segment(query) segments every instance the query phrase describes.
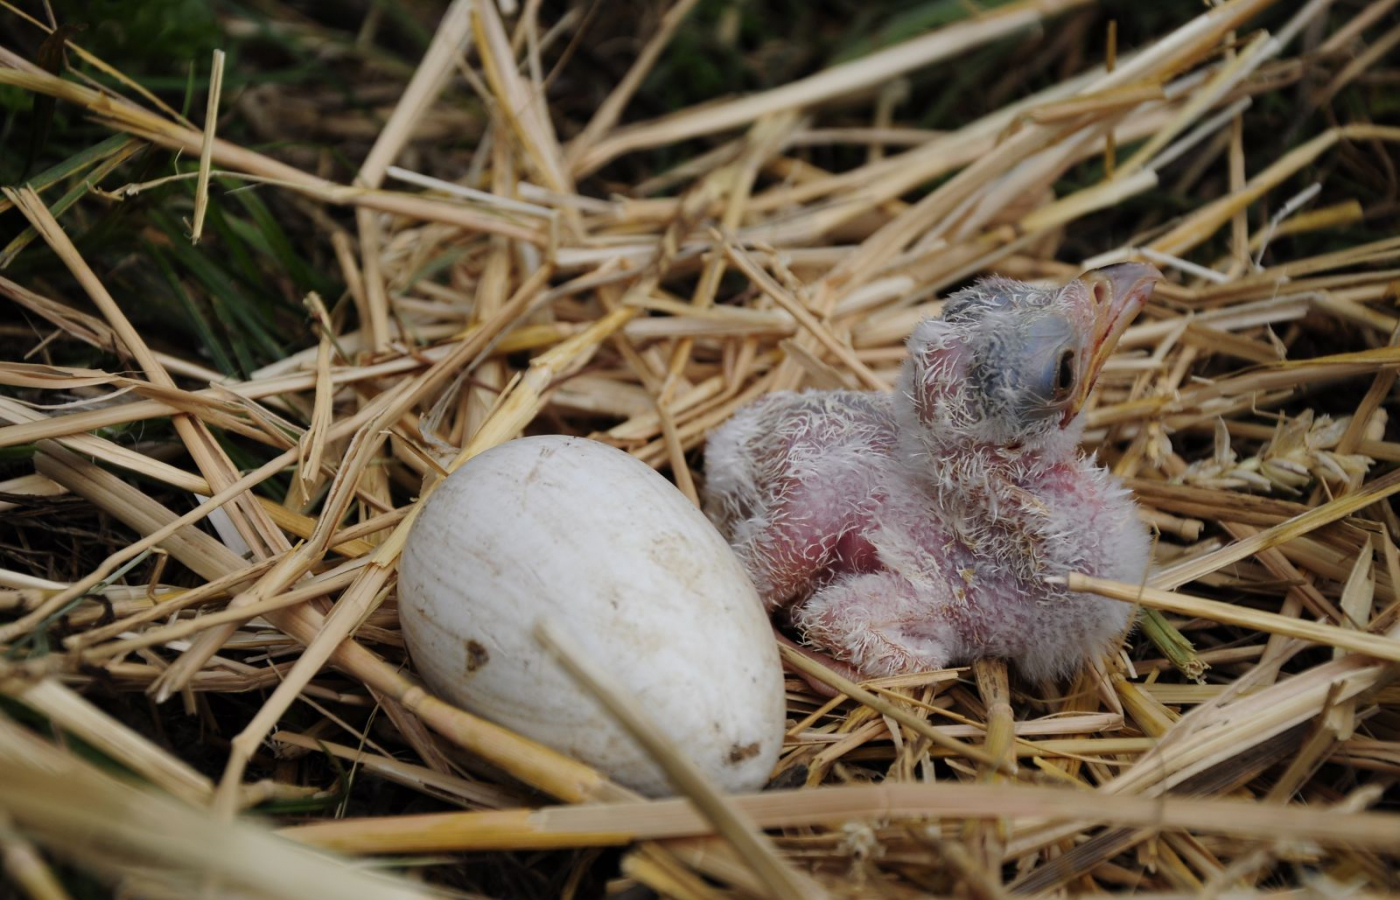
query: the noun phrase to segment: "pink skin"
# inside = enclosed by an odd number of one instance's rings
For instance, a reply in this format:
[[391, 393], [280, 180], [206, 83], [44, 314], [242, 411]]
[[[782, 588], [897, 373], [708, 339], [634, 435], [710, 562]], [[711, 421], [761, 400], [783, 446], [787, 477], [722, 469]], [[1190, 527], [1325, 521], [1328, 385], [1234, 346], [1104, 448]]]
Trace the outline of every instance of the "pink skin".
[[1031, 679], [1064, 676], [1120, 639], [1129, 626], [1130, 606], [1048, 584], [1045, 577], [1075, 570], [1131, 582], [1143, 578], [1150, 545], [1129, 496], [1107, 472], [1079, 454], [1080, 408], [1119, 336], [1161, 277], [1150, 265], [1126, 264], [1088, 273], [1060, 289], [1043, 290], [994, 278], [951, 297], [942, 318], [916, 328], [898, 391], [888, 395], [840, 391], [772, 394], [741, 411], [708, 439], [706, 508], [744, 562], [770, 611], [783, 610], [807, 643], [868, 677], [925, 670], [990, 656], [1010, 659]]

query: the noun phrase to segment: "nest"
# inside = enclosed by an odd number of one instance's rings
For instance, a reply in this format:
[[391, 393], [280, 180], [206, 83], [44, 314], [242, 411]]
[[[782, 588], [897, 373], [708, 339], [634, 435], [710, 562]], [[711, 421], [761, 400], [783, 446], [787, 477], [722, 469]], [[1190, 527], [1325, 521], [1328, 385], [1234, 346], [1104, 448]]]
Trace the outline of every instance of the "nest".
[[[1385, 792], [1400, 772], [1400, 696], [1396, 691], [1400, 451], [1385, 421], [1400, 357], [1393, 301], [1393, 198], [1397, 128], [1370, 124], [1363, 100], [1395, 77], [1379, 68], [1397, 38], [1390, 6], [1233, 0], [1186, 14], [1100, 66], [1086, 61], [1100, 21], [1076, 0], [1024, 0], [977, 12], [770, 89], [646, 119], [628, 105], [695, 13], [689, 0], [648, 19], [630, 66], [581, 112], [553, 110], [550, 82], [589, 23], [578, 8], [541, 22], [539, 5], [456, 0], [382, 111], [323, 124], [372, 145], [352, 172], [296, 146], [261, 152], [221, 139], [223, 56], [215, 55], [201, 127], [70, 39], [66, 73], [0, 47], [0, 83], [80, 112], [106, 139], [3, 193], [14, 235], [0, 255], [16, 360], [0, 363], [0, 446], [18, 449], [0, 483], [7, 562], [0, 583], [0, 840], [9, 876], [33, 897], [63, 897], [65, 882], [93, 876], [131, 896], [646, 896], [683, 898], [1141, 893], [1244, 896], [1396, 890], [1400, 823]], [[697, 500], [706, 432], [764, 392], [802, 387], [890, 390], [909, 330], [980, 273], [1054, 282], [1123, 259], [1153, 262], [1169, 275], [1109, 363], [1087, 414], [1089, 448], [1131, 487], [1157, 536], [1154, 568], [1139, 585], [1072, 576], [1072, 586], [1143, 607], [1122, 649], [1062, 685], [1023, 685], [998, 662], [848, 685], [831, 701], [789, 677], [787, 742], [770, 792], [728, 799], [684, 780], [685, 799], [639, 801], [595, 771], [434, 699], [417, 684], [397, 626], [394, 568], [420, 494], [478, 453], [524, 433], [585, 434], [634, 454]], [[1019, 66], [1001, 107], [947, 131], [905, 127], [897, 117], [905, 78], [946, 71], [988, 45]], [[266, 288], [306, 302], [286, 335], [259, 327], [259, 296], [230, 289], [209, 261], [238, 247], [323, 265]], [[171, 208], [144, 210], [145, 252], [99, 263], [67, 233], [157, 190]], [[163, 273], [208, 342], [176, 346], [128, 285]], [[265, 130], [318, 128], [314, 102], [287, 90], [242, 93], [236, 110]], [[296, 843], [389, 860], [432, 883], [370, 872]], [[49, 27], [8, 10], [36, 45]], [[470, 154], [431, 146], [466, 129]], [[220, 212], [239, 202], [261, 238]], [[325, 40], [310, 24], [289, 19], [286, 33]]]

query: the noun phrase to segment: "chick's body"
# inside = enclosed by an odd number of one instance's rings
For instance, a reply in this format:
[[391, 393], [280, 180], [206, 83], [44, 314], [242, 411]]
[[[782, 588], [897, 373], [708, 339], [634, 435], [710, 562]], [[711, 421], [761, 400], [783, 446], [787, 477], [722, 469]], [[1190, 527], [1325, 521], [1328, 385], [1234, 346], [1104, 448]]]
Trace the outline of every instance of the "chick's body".
[[[1045, 578], [1077, 571], [1130, 582], [1144, 577], [1150, 544], [1126, 490], [1077, 448], [1082, 426], [1077, 401], [1041, 397], [1054, 416], [1016, 405], [1017, 393], [1036, 389], [1040, 364], [991, 378], [977, 369], [987, 350], [948, 314], [915, 332], [900, 389], [891, 395], [842, 391], [777, 392], [742, 410], [709, 438], [707, 449], [706, 509], [743, 561], [770, 610], [784, 608], [806, 641], [871, 676], [935, 668], [989, 656], [1013, 659], [1026, 676], [1038, 679], [1063, 675], [1110, 646], [1127, 629], [1132, 607], [1117, 601], [1071, 592]], [[1096, 376], [1092, 335], [1077, 334], [1070, 345], [1085, 361], [1069, 357], [1083, 379]], [[1045, 329], [1018, 321], [1035, 351]], [[998, 341], [1006, 340], [1004, 325], [995, 325]]]
[[810, 642], [871, 676], [928, 669], [988, 656], [1014, 659], [1029, 678], [1062, 675], [1125, 632], [1131, 609], [1127, 604], [1071, 592], [1044, 582], [1044, 576], [1078, 570], [1130, 582], [1142, 578], [1149, 544], [1128, 496], [1105, 471], [1076, 456], [1057, 461], [1025, 460], [1018, 477], [992, 492], [968, 492], [951, 508], [918, 469], [902, 458], [893, 395], [834, 392], [775, 393], [739, 413], [709, 440], [709, 511], [738, 553], [770, 608], [788, 607], [793, 622]]

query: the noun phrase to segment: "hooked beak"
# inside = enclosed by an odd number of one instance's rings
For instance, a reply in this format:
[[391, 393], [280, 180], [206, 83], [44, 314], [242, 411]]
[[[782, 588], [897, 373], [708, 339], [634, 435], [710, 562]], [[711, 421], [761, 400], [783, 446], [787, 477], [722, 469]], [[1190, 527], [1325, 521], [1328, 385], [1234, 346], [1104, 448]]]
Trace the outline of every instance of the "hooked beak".
[[1120, 337], [1151, 295], [1156, 282], [1164, 279], [1159, 270], [1149, 264], [1132, 262], [1113, 265], [1090, 271], [1079, 277], [1088, 289], [1094, 309], [1089, 357], [1078, 380], [1078, 388], [1065, 414], [1064, 423], [1068, 423], [1079, 413], [1108, 358], [1112, 353]]

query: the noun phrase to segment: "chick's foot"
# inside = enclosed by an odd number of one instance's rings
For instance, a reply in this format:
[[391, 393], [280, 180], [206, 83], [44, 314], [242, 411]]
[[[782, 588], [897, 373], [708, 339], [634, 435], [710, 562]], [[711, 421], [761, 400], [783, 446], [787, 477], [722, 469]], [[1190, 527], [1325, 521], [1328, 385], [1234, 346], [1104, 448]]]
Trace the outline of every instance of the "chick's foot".
[[902, 575], [887, 571], [841, 576], [792, 610], [792, 620], [808, 640], [858, 670], [873, 677], [944, 668], [956, 652], [957, 638], [949, 624], [935, 613], [930, 615], [929, 598], [918, 593]]

